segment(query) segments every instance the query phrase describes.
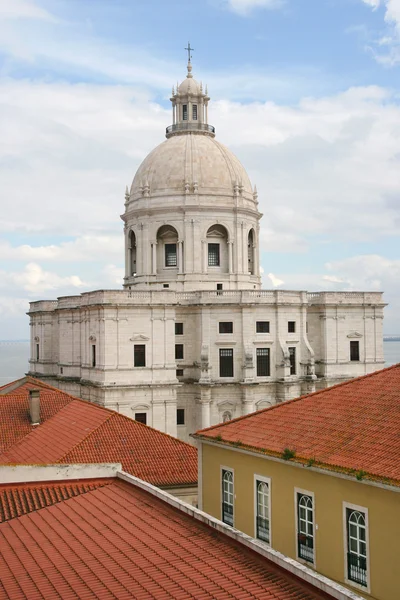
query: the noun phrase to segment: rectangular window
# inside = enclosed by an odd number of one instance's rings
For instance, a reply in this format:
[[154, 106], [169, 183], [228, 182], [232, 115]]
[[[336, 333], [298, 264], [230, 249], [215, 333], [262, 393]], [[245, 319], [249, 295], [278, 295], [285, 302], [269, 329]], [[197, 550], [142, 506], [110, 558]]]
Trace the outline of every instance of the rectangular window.
[[348, 580], [365, 587], [368, 587], [367, 566], [367, 525], [366, 512], [359, 510], [346, 507], [346, 525], [347, 547], [347, 576]]
[[233, 503], [234, 499], [234, 486], [233, 473], [232, 471], [223, 469], [222, 472], [222, 521], [227, 524], [233, 527], [234, 517], [234, 513], [233, 511], [234, 507]]
[[312, 496], [302, 493], [297, 492], [297, 542], [298, 558], [302, 559], [308, 562], [314, 563], [314, 502]]
[[182, 113], [183, 120], [188, 120], [188, 106], [186, 105], [182, 105], [183, 112]]
[[222, 348], [219, 350], [220, 368], [220, 377], [233, 377], [234, 370], [233, 369], [233, 349]]
[[94, 343], [91, 347], [91, 363], [92, 367], [95, 367], [96, 365], [96, 346]]
[[183, 409], [177, 409], [177, 425], [185, 425], [185, 410]]
[[144, 367], [146, 366], [145, 353], [145, 345], [134, 345], [134, 367]]
[[256, 324], [256, 333], [269, 333], [270, 331], [270, 322], [268, 321], [257, 321]]
[[192, 107], [192, 118], [193, 120], [197, 120], [197, 106], [195, 103]]
[[288, 321], [288, 333], [295, 333], [296, 329], [296, 322], [294, 321]]
[[165, 266], [168, 267], [176, 267], [177, 265], [177, 248], [176, 244], [165, 244]]
[[146, 425], [147, 423], [147, 414], [145, 413], [135, 413], [135, 420]]
[[256, 348], [256, 361], [257, 377], [263, 377], [270, 376], [270, 352], [269, 348]]
[[353, 361], [358, 361], [360, 360], [359, 341], [350, 341], [350, 360]]
[[184, 370], [182, 369], [177, 369], [176, 372], [176, 377], [183, 377], [184, 373]]
[[220, 245], [217, 243], [209, 243], [208, 246], [208, 266], [220, 266]]
[[40, 357], [40, 349], [39, 344], [36, 344], [36, 360], [39, 361]]
[[255, 495], [256, 517], [256, 538], [270, 544], [270, 481], [263, 478], [258, 479], [256, 475], [255, 480]]
[[183, 344], [175, 344], [175, 358], [176, 360], [180, 360], [184, 358], [184, 348]]
[[290, 375], [296, 375], [296, 348], [294, 347], [289, 347], [288, 349], [289, 353], [290, 363]]
[[232, 334], [233, 332], [233, 322], [219, 322], [219, 333], [222, 334]]
[[175, 324], [175, 335], [183, 335], [183, 323], [177, 322]]

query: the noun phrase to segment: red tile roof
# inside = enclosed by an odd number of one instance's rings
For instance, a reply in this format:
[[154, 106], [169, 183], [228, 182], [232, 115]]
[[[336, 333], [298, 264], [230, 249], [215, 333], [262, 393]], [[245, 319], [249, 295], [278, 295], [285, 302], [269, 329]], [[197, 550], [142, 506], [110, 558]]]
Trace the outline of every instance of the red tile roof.
[[69, 481], [60, 483], [22, 484], [0, 485], [0, 523], [4, 522], [65, 500], [113, 482], [112, 478], [77, 481]]
[[[197, 484], [197, 449], [186, 443], [120, 414], [85, 401], [69, 397], [69, 403], [58, 410], [55, 415], [37, 427], [27, 425], [25, 429], [29, 428], [29, 434], [0, 455], [0, 464], [34, 464], [120, 462], [123, 470], [157, 486], [166, 487]], [[46, 393], [41, 392], [41, 408], [46, 405]], [[0, 406], [7, 396], [0, 397]], [[8, 426], [12, 428], [12, 424], [9, 419]]]
[[70, 598], [107, 600], [122, 599], [150, 600], [156, 598], [167, 600], [257, 599], [268, 600], [326, 600], [332, 597], [254, 553], [241, 544], [216, 531], [185, 513], [131, 484], [117, 480], [113, 483], [4, 523], [0, 523], [0, 597], [15, 600], [65, 599]]
[[315, 459], [315, 465], [354, 474], [363, 470], [370, 478], [400, 484], [400, 364], [391, 367], [282, 404], [277, 405], [240, 418], [199, 431], [196, 436], [280, 457], [286, 448], [295, 452], [295, 461], [307, 462]]

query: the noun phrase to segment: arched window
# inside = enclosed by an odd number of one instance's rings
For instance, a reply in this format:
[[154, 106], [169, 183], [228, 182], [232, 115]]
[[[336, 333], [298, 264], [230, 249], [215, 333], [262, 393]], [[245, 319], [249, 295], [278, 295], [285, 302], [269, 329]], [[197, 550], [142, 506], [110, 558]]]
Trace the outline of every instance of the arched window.
[[298, 493], [297, 498], [298, 534], [298, 557], [312, 563], [314, 562], [314, 532], [313, 497], [304, 494]]
[[210, 227], [207, 232], [207, 266], [208, 270], [226, 273], [229, 272], [228, 238], [228, 232], [224, 226], [217, 224]]
[[367, 585], [367, 550], [366, 523], [365, 516], [362, 512], [355, 510], [347, 509], [347, 525], [348, 547], [348, 579], [366, 587]]
[[223, 415], [222, 416], [222, 420], [224, 423], [232, 419], [232, 415], [230, 411], [224, 411]]
[[270, 543], [270, 527], [269, 504], [269, 484], [265, 481], [256, 480], [256, 504], [257, 508], [256, 523], [256, 537], [261, 540]]
[[131, 230], [129, 233], [129, 244], [128, 248], [129, 256], [129, 275], [136, 275], [137, 271], [137, 267], [136, 260], [137, 262], [136, 243], [136, 238], [135, 233]]
[[222, 521], [227, 524], [233, 526], [233, 507], [234, 493], [233, 472], [228, 470], [223, 470], [222, 473]]
[[252, 228], [249, 232], [248, 237], [248, 271], [250, 274], [254, 274], [254, 243], [255, 239], [254, 235], [254, 231]]
[[170, 225], [164, 225], [157, 231], [157, 272], [178, 268], [178, 234], [175, 228]]

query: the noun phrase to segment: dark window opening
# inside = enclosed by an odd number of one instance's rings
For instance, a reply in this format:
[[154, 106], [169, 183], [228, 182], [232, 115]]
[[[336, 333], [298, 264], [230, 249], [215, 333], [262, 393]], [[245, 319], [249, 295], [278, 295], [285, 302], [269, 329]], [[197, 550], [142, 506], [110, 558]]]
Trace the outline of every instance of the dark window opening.
[[289, 347], [288, 349], [289, 353], [290, 363], [290, 375], [296, 375], [296, 348], [294, 347]]
[[232, 334], [233, 332], [233, 322], [219, 322], [219, 333], [222, 334]]
[[146, 366], [145, 355], [145, 345], [134, 345], [134, 367], [144, 367]]
[[220, 266], [220, 244], [216, 243], [209, 243], [208, 246], [208, 266]]
[[197, 106], [195, 103], [192, 107], [192, 118], [193, 120], [197, 120]]
[[169, 288], [169, 284], [163, 284], [163, 288]]
[[256, 494], [257, 492], [256, 505], [257, 510], [256, 519], [256, 537], [261, 540], [268, 543], [270, 542], [270, 534], [269, 511], [269, 486], [267, 482], [260, 481], [256, 481]]
[[96, 345], [93, 344], [91, 347], [91, 363], [92, 367], [95, 367], [96, 365]]
[[175, 359], [178, 360], [183, 359], [184, 357], [184, 348], [183, 344], [175, 344]]
[[145, 413], [135, 413], [135, 420], [146, 425], [147, 423], [147, 414]]
[[175, 325], [175, 335], [183, 335], [183, 323], [179, 322], [176, 322]]
[[367, 585], [367, 532], [365, 515], [363, 512], [346, 508], [347, 535], [347, 572], [349, 580], [366, 587]]
[[220, 348], [219, 352], [220, 364], [220, 377], [233, 377], [234, 372], [233, 365], [233, 349]]
[[298, 529], [298, 557], [306, 561], [313, 563], [314, 561], [314, 526], [313, 503], [313, 497], [298, 493], [297, 496], [297, 507]]
[[256, 348], [256, 360], [257, 376], [260, 377], [266, 376], [270, 376], [270, 352], [269, 348]]
[[296, 322], [294, 321], [289, 321], [288, 324], [288, 333], [295, 333], [296, 329]]
[[175, 244], [165, 244], [165, 266], [168, 267], [176, 267], [177, 265], [177, 245]]
[[256, 324], [256, 333], [269, 333], [270, 331], [270, 322], [268, 321], [257, 321]]
[[350, 341], [350, 360], [353, 361], [358, 361], [360, 360], [359, 341]]
[[177, 369], [176, 372], [176, 377], [183, 377], [184, 373], [184, 370], [182, 369]]
[[183, 105], [182, 107], [183, 111], [183, 120], [188, 120], [188, 107], [187, 105]]
[[40, 357], [40, 349], [39, 344], [36, 344], [36, 360], [39, 361]]
[[222, 295], [223, 285], [222, 283], [218, 283], [216, 287], [217, 291], [217, 296]]
[[183, 409], [177, 409], [177, 425], [185, 425], [185, 410]]

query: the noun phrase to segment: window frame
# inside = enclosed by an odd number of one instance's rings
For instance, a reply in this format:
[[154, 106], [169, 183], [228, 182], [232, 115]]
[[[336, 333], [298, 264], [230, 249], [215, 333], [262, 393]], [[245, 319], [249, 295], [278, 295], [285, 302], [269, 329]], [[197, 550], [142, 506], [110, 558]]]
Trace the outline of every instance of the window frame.
[[[134, 357], [133, 364], [134, 368], [145, 368], [146, 366], [146, 344], [134, 344]], [[136, 359], [137, 357], [136, 352], [136, 348], [140, 348], [138, 347], [143, 347], [144, 349], [143, 355], [144, 357], [144, 364], [136, 364], [137, 360]]]
[[198, 105], [196, 104], [192, 104], [192, 119], [193, 121], [197, 121], [198, 119]]
[[[300, 488], [294, 488], [294, 499], [295, 521], [296, 526], [295, 528], [296, 540], [295, 538], [296, 554], [296, 559], [303, 564], [312, 565], [315, 569], [316, 565], [316, 515], [315, 494], [309, 490], [305, 490]], [[313, 532], [312, 536], [313, 544], [313, 559], [312, 561], [300, 556], [299, 553], [299, 519], [298, 500], [298, 496], [306, 496], [312, 499], [313, 527]]]
[[[254, 473], [254, 483], [253, 487], [254, 493], [254, 538], [269, 546], [273, 545], [272, 544], [271, 517], [271, 478], [255, 474]], [[257, 536], [258, 530], [258, 483], [264, 483], [268, 485], [268, 520], [269, 540], [267, 541]]]
[[[172, 243], [167, 242], [169, 243], [164, 243], [164, 267], [167, 268], [177, 268], [178, 266], [177, 242], [170, 242]], [[175, 257], [175, 264], [168, 264], [168, 262], [171, 257]], [[175, 249], [175, 253], [171, 252], [167, 249], [172, 247], [176, 248]]]
[[188, 121], [188, 106], [187, 104], [183, 104], [182, 107], [182, 121]]
[[[297, 375], [297, 357], [296, 346], [288, 346], [288, 349], [290, 361], [290, 375]], [[292, 355], [294, 358], [293, 362], [292, 360]], [[293, 351], [292, 353], [289, 351]]]
[[96, 348], [96, 344], [91, 344], [91, 367], [93, 368], [97, 366]]
[[[134, 413], [135, 417], [134, 420], [140, 423], [147, 425], [147, 412], [136, 412]], [[144, 421], [136, 418], [137, 415], [144, 415]]]
[[[360, 362], [360, 341], [358, 340], [350, 340], [349, 349], [349, 354], [350, 362]], [[357, 350], [356, 354], [357, 358], [353, 358], [353, 353], [352, 348], [357, 348]]]
[[36, 361], [40, 361], [40, 345], [38, 341], [36, 344]]
[[[233, 321], [219, 321], [218, 324], [218, 333], [221, 335], [232, 335], [233, 333]], [[230, 325], [231, 327], [231, 331], [221, 331], [221, 325], [226, 326], [226, 325]]]
[[[256, 347], [256, 377], [260, 378], [265, 377], [270, 377], [271, 375], [271, 351], [269, 347], [261, 346], [263, 347]], [[259, 359], [258, 352], [260, 351], [266, 351], [265, 357], [266, 355], [267, 359], [266, 364], [266, 369], [267, 373], [265, 374], [259, 374], [259, 364], [258, 357]]]
[[[256, 334], [269, 334], [270, 332], [270, 321], [256, 321]], [[259, 330], [258, 326], [264, 324], [265, 324], [268, 326], [266, 327], [267, 331], [259, 331], [258, 328]]]
[[[184, 333], [184, 326], [183, 322], [175, 322], [175, 335], [183, 335]], [[178, 328], [181, 331], [177, 331]]]
[[[343, 501], [343, 531], [344, 577], [344, 582], [351, 587], [355, 588], [365, 593], [370, 593], [370, 558], [369, 535], [369, 523], [368, 508], [364, 506], [361, 506]], [[366, 541], [365, 539], [366, 547], [366, 585], [359, 584], [348, 577], [348, 555], [349, 551], [348, 538], [348, 527], [347, 510], [352, 512], [356, 511], [362, 513], [365, 519]]]
[[184, 344], [182, 343], [177, 343], [179, 344], [175, 344], [175, 360], [183, 360], [184, 358]]
[[288, 333], [296, 333], [296, 321], [288, 321]]
[[[215, 268], [220, 267], [221, 265], [221, 258], [220, 243], [216, 242], [208, 242], [207, 253], [207, 261], [208, 267]], [[216, 259], [215, 265], [213, 262], [210, 262], [210, 257], [214, 255], [210, 252], [211, 248], [212, 247], [216, 248], [219, 250], [215, 253]]]
[[[225, 379], [234, 378], [234, 349], [232, 348], [219, 348], [219, 377]], [[221, 360], [222, 352], [230, 351], [231, 353], [230, 357], [232, 361], [231, 364], [231, 375], [222, 375], [221, 372]], [[227, 358], [229, 356], [227, 356], [223, 358]]]
[[[235, 482], [234, 469], [226, 466], [220, 465], [220, 501], [221, 521], [229, 526], [234, 527], [235, 511]], [[225, 505], [224, 498], [224, 473], [230, 473], [232, 476], [232, 523], [228, 522], [224, 519], [224, 503]]]
[[[186, 424], [186, 422], [185, 417], [186, 417], [184, 408], [177, 408], [176, 418], [177, 426], [185, 426]], [[180, 419], [178, 415], [183, 418]], [[183, 422], [178, 422], [181, 421]]]

